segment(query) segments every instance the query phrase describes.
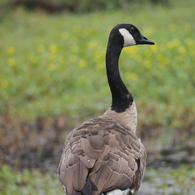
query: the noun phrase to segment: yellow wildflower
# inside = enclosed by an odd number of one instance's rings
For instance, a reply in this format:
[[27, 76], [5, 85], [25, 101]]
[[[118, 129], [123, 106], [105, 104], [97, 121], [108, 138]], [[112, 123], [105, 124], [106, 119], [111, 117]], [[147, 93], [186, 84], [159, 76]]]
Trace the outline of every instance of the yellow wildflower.
[[57, 51], [57, 46], [53, 44], [49, 46], [49, 49], [51, 53], [56, 53]]
[[7, 48], [7, 54], [11, 55], [15, 53], [15, 47], [11, 46]]
[[130, 72], [126, 72], [125, 75], [126, 78], [134, 81], [138, 79], [139, 77], [139, 75], [135, 73]]
[[9, 58], [8, 61], [8, 65], [11, 66], [15, 65], [15, 59], [11, 58]]
[[193, 57], [194, 53], [195, 47], [194, 48], [195, 42], [193, 39], [189, 38], [187, 38], [185, 42], [186, 42], [188, 49], [188, 53], [187, 51], [188, 55], [192, 55]]
[[166, 45], [168, 49], [174, 49], [172, 48], [177, 47], [181, 45], [180, 41], [177, 39], [173, 39], [173, 40], [167, 43]]
[[139, 47], [126, 47], [122, 50], [125, 50], [123, 52], [128, 54], [131, 55], [138, 52]]
[[104, 62], [104, 58], [105, 54], [103, 51], [99, 50], [94, 53], [95, 54], [94, 57], [94, 61], [99, 64], [103, 62]]
[[194, 39], [188, 38], [187, 38], [185, 42], [186, 42], [189, 47], [190, 45], [190, 47], [194, 45], [193, 40]]
[[47, 68], [49, 71], [53, 71], [55, 68], [54, 64], [49, 64], [47, 67]]
[[157, 51], [158, 48], [156, 44], [151, 46], [150, 45], [150, 49], [154, 52]]
[[91, 49], [95, 48], [97, 45], [97, 43], [93, 41], [90, 41], [88, 45], [88, 48]]
[[182, 55], [184, 56], [186, 54], [186, 50], [183, 46], [179, 46], [178, 48], [178, 52]]
[[78, 64], [79, 66], [79, 67], [83, 68], [87, 66], [87, 64], [85, 60], [80, 60]]
[[157, 56], [157, 60], [159, 61], [159, 67], [161, 68], [165, 68], [163, 67], [169, 63], [169, 61], [164, 55], [160, 54]]

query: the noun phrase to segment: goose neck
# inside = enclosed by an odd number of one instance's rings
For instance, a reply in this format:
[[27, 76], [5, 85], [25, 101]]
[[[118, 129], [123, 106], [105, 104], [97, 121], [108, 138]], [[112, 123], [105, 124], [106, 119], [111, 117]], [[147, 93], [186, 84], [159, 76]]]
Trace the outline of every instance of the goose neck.
[[106, 68], [108, 81], [110, 88], [112, 96], [112, 104], [111, 109], [117, 112], [123, 112], [131, 105], [133, 101], [133, 97], [126, 87], [121, 78], [118, 65], [119, 57], [123, 47], [116, 45], [108, 44], [106, 55]]

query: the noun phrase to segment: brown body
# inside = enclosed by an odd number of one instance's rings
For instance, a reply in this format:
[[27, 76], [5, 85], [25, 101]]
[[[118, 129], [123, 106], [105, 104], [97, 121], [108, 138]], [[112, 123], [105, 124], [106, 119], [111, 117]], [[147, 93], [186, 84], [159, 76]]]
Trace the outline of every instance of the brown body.
[[109, 110], [102, 116], [83, 123], [71, 131], [66, 140], [65, 145], [65, 149], [62, 155], [58, 171], [60, 182], [66, 189], [66, 193], [69, 195], [74, 195], [81, 190], [83, 194], [87, 194], [88, 191], [92, 195], [96, 195], [117, 189], [123, 190], [130, 189], [129, 194], [133, 193], [137, 191], [142, 181], [146, 162], [146, 153], [144, 147], [136, 135], [133, 129], [136, 125], [136, 113], [135, 105], [134, 103], [126, 113], [121, 114], [121, 118], [125, 118], [127, 115], [131, 118], [135, 118], [133, 121], [129, 120], [127, 124], [120, 122], [120, 118], [116, 113]]

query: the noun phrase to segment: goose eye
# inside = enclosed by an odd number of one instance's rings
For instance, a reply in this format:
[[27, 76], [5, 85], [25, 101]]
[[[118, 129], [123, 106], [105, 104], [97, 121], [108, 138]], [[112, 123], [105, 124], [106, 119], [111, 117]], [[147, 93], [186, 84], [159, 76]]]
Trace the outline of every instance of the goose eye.
[[130, 28], [130, 33], [133, 34], [135, 33], [135, 28], [133, 27]]

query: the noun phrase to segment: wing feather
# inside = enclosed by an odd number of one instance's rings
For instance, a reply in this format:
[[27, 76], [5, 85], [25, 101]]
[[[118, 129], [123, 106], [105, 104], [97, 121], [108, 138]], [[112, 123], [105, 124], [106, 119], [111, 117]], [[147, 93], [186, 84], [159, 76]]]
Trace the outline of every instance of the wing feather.
[[124, 190], [128, 188], [136, 191], [139, 187], [144, 174], [146, 155], [145, 149], [133, 131], [109, 119], [97, 118], [88, 121], [75, 128], [69, 135], [65, 143], [65, 148], [61, 158], [60, 164], [58, 170], [59, 178], [62, 184], [66, 187], [66, 191], [68, 195], [75, 195], [77, 191], [81, 191], [85, 194], [88, 189], [93, 189], [92, 195], [96, 195], [108, 192], [114, 189], [119, 189]]

